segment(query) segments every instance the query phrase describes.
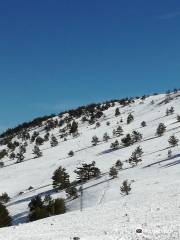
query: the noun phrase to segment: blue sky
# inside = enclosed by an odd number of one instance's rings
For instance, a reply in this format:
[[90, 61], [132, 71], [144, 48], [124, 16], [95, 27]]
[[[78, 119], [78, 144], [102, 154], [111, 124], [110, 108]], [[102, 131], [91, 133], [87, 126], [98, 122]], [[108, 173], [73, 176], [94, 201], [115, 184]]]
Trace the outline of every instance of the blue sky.
[[28, 121], [35, 117], [60, 111], [84, 104], [114, 98], [118, 98], [162, 91], [180, 86], [180, 0], [153, 0], [149, 1], [139, 0], [93, 0], [89, 1], [81, 0], [33, 0], [29, 1], [19, 0], [0, 1], [0, 81], [1, 85], [0, 104], [1, 113], [0, 122], [0, 129], [11, 127], [23, 121]]

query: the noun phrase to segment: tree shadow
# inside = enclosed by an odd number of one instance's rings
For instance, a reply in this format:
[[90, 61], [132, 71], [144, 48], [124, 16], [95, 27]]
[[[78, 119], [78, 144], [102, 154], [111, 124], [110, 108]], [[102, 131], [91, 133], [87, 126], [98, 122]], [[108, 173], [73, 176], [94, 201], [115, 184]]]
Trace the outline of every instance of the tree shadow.
[[[172, 160], [178, 157], [180, 157], [180, 154], [177, 154], [173, 156], [165, 159], [163, 160], [158, 161], [148, 165], [147, 165], [142, 168], [147, 168], [157, 164], [160, 164], [164, 162]], [[177, 164], [179, 163], [173, 164], [174, 163], [176, 162], [170, 163], [169, 163], [165, 165], [160, 167], [164, 167], [167, 166], [167, 167], [172, 165], [172, 166]], [[179, 162], [180, 164], [180, 159]]]
[[[161, 167], [164, 168], [170, 167], [180, 164], [180, 160], [175, 160], [177, 161], [174, 161], [170, 163], [166, 164], [163, 166]], [[180, 154], [177, 154], [171, 158], [169, 159], [174, 159], [180, 157]]]

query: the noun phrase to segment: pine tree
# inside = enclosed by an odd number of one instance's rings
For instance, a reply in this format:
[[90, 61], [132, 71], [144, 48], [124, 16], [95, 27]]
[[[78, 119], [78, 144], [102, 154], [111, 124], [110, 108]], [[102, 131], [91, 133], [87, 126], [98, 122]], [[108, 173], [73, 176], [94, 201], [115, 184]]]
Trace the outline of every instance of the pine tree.
[[58, 144], [57, 138], [53, 135], [52, 134], [50, 143], [51, 147], [56, 147]]
[[142, 161], [141, 157], [139, 156], [140, 155], [135, 152], [134, 151], [129, 159], [129, 164], [133, 165], [132, 166], [132, 167], [137, 166], [138, 163]]
[[103, 137], [103, 141], [108, 142], [108, 141], [110, 138], [108, 134], [106, 133], [108, 132], [104, 133]]
[[171, 106], [170, 110], [169, 108], [169, 113], [172, 115], [174, 112], [174, 107]]
[[142, 134], [137, 131], [133, 131], [131, 137], [133, 143], [138, 142], [142, 140]]
[[120, 114], [119, 108], [116, 108], [115, 112], [115, 116], [118, 117]]
[[8, 211], [6, 207], [1, 203], [0, 204], [0, 228], [11, 226], [11, 221], [12, 221]]
[[118, 170], [122, 170], [123, 164], [120, 160], [117, 160], [115, 164], [116, 169]]
[[177, 115], [177, 121], [180, 122], [180, 115]]
[[110, 148], [115, 149], [113, 150], [117, 150], [119, 147], [119, 141], [117, 139], [115, 142], [111, 143]]
[[125, 137], [121, 139], [122, 144], [126, 147], [131, 145], [133, 142], [130, 134], [127, 134], [126, 137]]
[[139, 146], [135, 149], [134, 153], [138, 156], [137, 157], [141, 158], [143, 154], [143, 151], [141, 147]]
[[129, 124], [134, 120], [134, 116], [130, 113], [127, 118], [127, 124]]
[[10, 198], [6, 192], [4, 194], [3, 192], [1, 196], [0, 194], [0, 203], [5, 203], [5, 204], [9, 202], [10, 200]]
[[44, 141], [44, 138], [43, 138], [39, 136], [38, 136], [35, 141], [36, 145], [41, 146], [39, 145], [43, 145]]
[[71, 186], [67, 188], [66, 191], [67, 197], [71, 199], [75, 199], [78, 198], [78, 194], [77, 190], [75, 186]]
[[97, 136], [93, 136], [92, 138], [92, 142], [91, 140], [93, 146], [96, 146], [98, 144], [99, 140]]
[[74, 156], [74, 152], [71, 150], [68, 154], [69, 157], [73, 157]]
[[37, 145], [35, 145], [33, 151], [34, 156], [35, 154], [35, 158], [38, 158], [42, 156], [42, 152]]
[[160, 123], [156, 131], [156, 135], [160, 137], [161, 136], [163, 135], [166, 130], [166, 126], [162, 123]]
[[145, 121], [142, 121], [141, 124], [142, 127], [146, 127], [147, 125]]
[[171, 136], [168, 141], [170, 145], [170, 147], [174, 147], [178, 145], [179, 140], [174, 136]]
[[127, 180], [125, 180], [120, 188], [121, 192], [126, 195], [130, 195], [129, 194], [131, 190], [131, 184], [129, 184]]
[[14, 152], [12, 152], [9, 156], [10, 159], [14, 160], [16, 156]]
[[118, 126], [116, 130], [116, 136], [118, 137], [123, 135], [123, 130], [121, 126]]
[[70, 134], [74, 134], [73, 135], [77, 133], [78, 131], [78, 123], [74, 121], [73, 121], [71, 126], [70, 127]]
[[77, 168], [74, 172], [77, 174], [77, 179], [81, 182], [85, 182], [91, 179], [92, 178], [98, 177], [100, 174], [100, 170], [94, 165], [96, 165], [94, 161], [92, 163], [88, 164], [82, 164], [82, 166]]
[[117, 169], [113, 166], [112, 166], [109, 171], [109, 176], [113, 178], [117, 178], [118, 173]]
[[69, 175], [66, 171], [66, 169], [61, 167], [59, 167], [54, 173], [52, 178], [53, 182], [53, 187], [57, 192], [64, 189], [68, 188], [70, 186]]

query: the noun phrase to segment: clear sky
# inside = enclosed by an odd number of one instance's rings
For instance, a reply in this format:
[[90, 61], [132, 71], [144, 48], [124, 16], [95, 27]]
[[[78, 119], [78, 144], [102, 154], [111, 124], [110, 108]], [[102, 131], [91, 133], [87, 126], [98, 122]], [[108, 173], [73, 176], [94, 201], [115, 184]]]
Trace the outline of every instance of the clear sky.
[[174, 0], [84, 0], [6, 0], [0, 2], [0, 81], [1, 85], [0, 104], [1, 113], [0, 118], [0, 130], [45, 114], [49, 114], [59, 112], [65, 109], [93, 102], [114, 98], [118, 98], [162, 91], [176, 87], [180, 88], [180, 0]]

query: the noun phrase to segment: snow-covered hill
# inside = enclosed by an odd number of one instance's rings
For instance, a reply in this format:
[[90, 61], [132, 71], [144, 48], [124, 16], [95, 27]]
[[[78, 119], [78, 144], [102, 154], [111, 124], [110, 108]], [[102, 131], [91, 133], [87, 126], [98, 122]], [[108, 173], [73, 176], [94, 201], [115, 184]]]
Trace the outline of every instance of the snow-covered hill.
[[[49, 132], [55, 135], [59, 142], [58, 146], [52, 148], [48, 140], [40, 148], [44, 155], [39, 158], [34, 158], [32, 152], [34, 144], [27, 141], [28, 145], [24, 161], [18, 164], [7, 156], [3, 159], [4, 167], [0, 169], [0, 193], [7, 192], [11, 199], [7, 206], [13, 220], [14, 227], [0, 229], [0, 240], [10, 239], [17, 240], [47, 240], [70, 239], [77, 236], [81, 239], [129, 239], [180, 239], [180, 170], [179, 166], [180, 160], [180, 151], [179, 146], [171, 148], [172, 156], [168, 158], [169, 142], [169, 137], [173, 135], [180, 139], [180, 124], [177, 120], [177, 116], [180, 112], [180, 92], [170, 94], [170, 98], [167, 102], [167, 95], [163, 94], [151, 96], [144, 99], [137, 99], [130, 104], [123, 106], [118, 103], [104, 111], [102, 116], [98, 121], [101, 127], [95, 127], [96, 123], [92, 125], [81, 121], [82, 117], [76, 120], [79, 125], [79, 136], [74, 138], [69, 134], [66, 141], [59, 138], [59, 132], [64, 126], [55, 128]], [[65, 167], [70, 176], [71, 182], [76, 179], [75, 169], [83, 163], [88, 163], [95, 161], [102, 174], [98, 179], [92, 179], [83, 185], [83, 212], [80, 211], [80, 198], [66, 202], [67, 214], [48, 218], [36, 222], [24, 224], [27, 220], [28, 204], [33, 197], [39, 194], [43, 197], [50, 192], [53, 198], [61, 197], [66, 198], [65, 192], [55, 193], [52, 189], [52, 174], [60, 166]], [[121, 143], [122, 138], [134, 130], [140, 132], [143, 136], [142, 140], [127, 147], [121, 145], [118, 150], [112, 151], [109, 146], [117, 139]], [[143, 149], [142, 162], [133, 168], [127, 161], [138, 145]], [[123, 163], [123, 168], [115, 179], [110, 179], [108, 172], [118, 159]], [[122, 182], [127, 179], [131, 184], [132, 190], [128, 196], [121, 195], [120, 188]], [[159, 123], [165, 123], [166, 131], [162, 137], [154, 136]], [[124, 131], [123, 136], [117, 137], [112, 135], [112, 131], [121, 125]], [[101, 140], [96, 146], [92, 146], [91, 139], [95, 135]], [[135, 120], [128, 125], [126, 120], [129, 113], [133, 114]], [[43, 138], [45, 134], [43, 126], [35, 129]], [[111, 138], [108, 142], [103, 142], [103, 136], [106, 131]], [[167, 116], [165, 111], [173, 106], [175, 112]], [[121, 115], [115, 118], [115, 109], [119, 107]], [[67, 156], [71, 149], [75, 153], [73, 157]], [[141, 127], [142, 120], [146, 122], [147, 126]], [[30, 135], [34, 134], [34, 129], [29, 129]], [[142, 233], [136, 233], [136, 229], [142, 229]], [[12, 139], [21, 141], [16, 136]], [[3, 145], [1, 150], [7, 147]], [[59, 118], [54, 116], [54, 120]], [[30, 186], [34, 188], [28, 190]]]

